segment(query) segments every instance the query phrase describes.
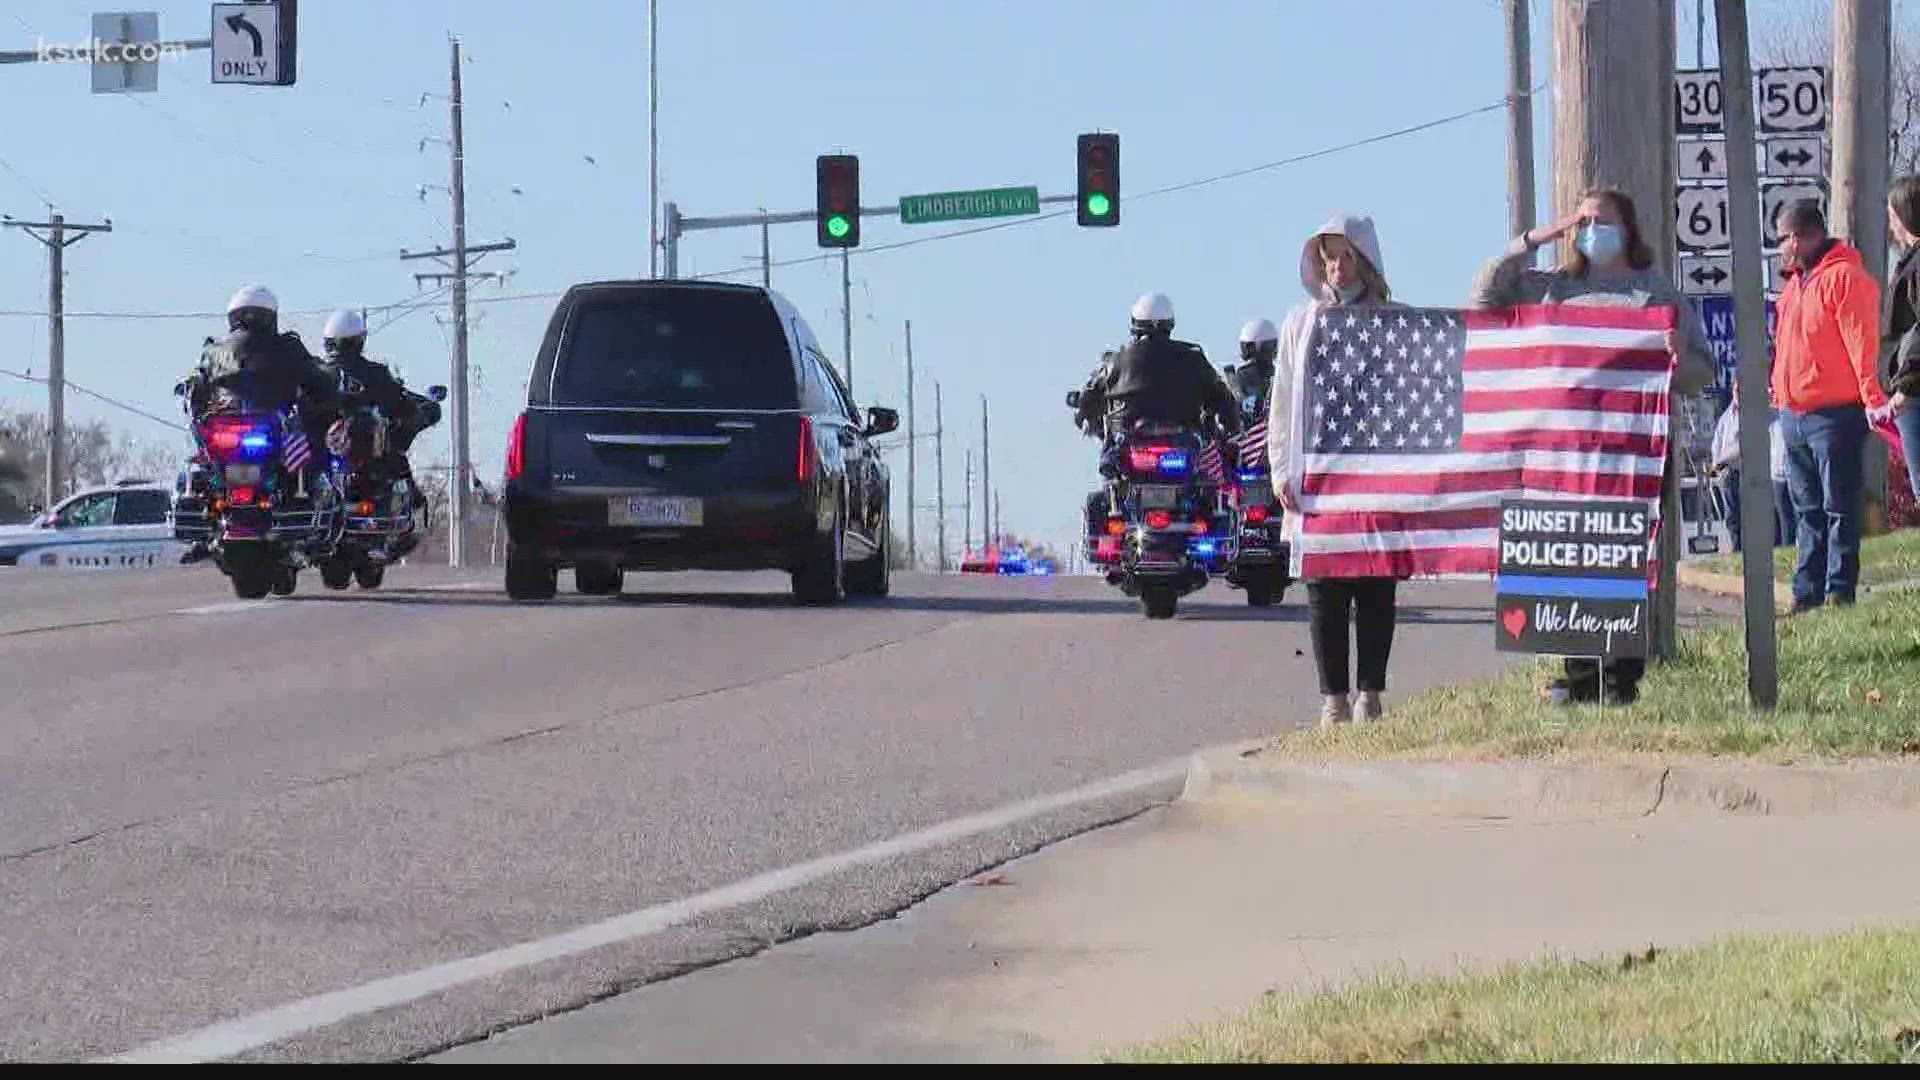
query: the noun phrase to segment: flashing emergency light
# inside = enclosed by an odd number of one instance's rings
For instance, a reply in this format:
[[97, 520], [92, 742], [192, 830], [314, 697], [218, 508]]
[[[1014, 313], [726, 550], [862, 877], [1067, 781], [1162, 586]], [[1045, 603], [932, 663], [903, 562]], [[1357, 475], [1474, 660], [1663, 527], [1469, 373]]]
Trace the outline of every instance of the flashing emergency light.
[[1160, 455], [1158, 465], [1160, 470], [1166, 472], [1185, 472], [1190, 466], [1190, 458], [1187, 452], [1183, 450], [1173, 450]]
[[1270, 517], [1269, 508], [1263, 505], [1254, 505], [1247, 508], [1245, 514], [1247, 523], [1253, 525], [1260, 525], [1266, 523]]
[[1196, 554], [1204, 556], [1213, 556], [1217, 550], [1216, 542], [1210, 539], [1194, 540], [1191, 545], [1192, 551]]
[[1161, 509], [1147, 511], [1146, 522], [1149, 528], [1158, 530], [1170, 528], [1172, 521], [1172, 516], [1169, 511]]

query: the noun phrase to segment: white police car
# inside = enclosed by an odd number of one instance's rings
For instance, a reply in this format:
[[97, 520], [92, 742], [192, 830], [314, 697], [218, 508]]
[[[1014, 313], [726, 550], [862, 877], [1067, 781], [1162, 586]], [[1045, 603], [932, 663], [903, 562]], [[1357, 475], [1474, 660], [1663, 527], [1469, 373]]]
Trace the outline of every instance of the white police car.
[[53, 509], [26, 525], [0, 526], [0, 567], [16, 566], [55, 569], [109, 569], [175, 566], [186, 547], [175, 539], [171, 522], [172, 488], [144, 480], [125, 480], [113, 485], [83, 489], [55, 505]]

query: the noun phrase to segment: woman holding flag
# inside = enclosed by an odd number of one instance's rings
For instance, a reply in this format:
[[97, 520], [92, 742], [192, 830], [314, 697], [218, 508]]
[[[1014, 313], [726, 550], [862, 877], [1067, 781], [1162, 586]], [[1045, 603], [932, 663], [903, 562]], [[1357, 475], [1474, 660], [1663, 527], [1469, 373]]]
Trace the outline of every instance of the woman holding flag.
[[[1300, 264], [1301, 281], [1310, 299], [1292, 309], [1280, 330], [1267, 423], [1266, 448], [1276, 494], [1286, 512], [1285, 531], [1298, 550], [1300, 493], [1294, 489], [1294, 390], [1304, 364], [1316, 321], [1328, 308], [1363, 305], [1382, 308], [1405, 308], [1391, 299], [1374, 222], [1368, 217], [1337, 216], [1310, 236], [1303, 246]], [[1366, 722], [1381, 718], [1388, 663], [1395, 633], [1398, 579], [1394, 577], [1339, 577], [1307, 580], [1311, 640], [1324, 701], [1320, 724], [1323, 729], [1345, 721]], [[1350, 698], [1357, 685], [1358, 700]]]
[[1873, 417], [1875, 427], [1904, 455], [1910, 487], [1920, 499], [1920, 402], [1914, 399], [1920, 396], [1920, 176], [1909, 175], [1899, 178], [1890, 188], [1888, 203], [1889, 232], [1900, 254], [1885, 297], [1881, 331], [1883, 385], [1889, 397], [1888, 412], [1891, 418], [1891, 431], [1885, 417]]
[[[1471, 304], [1481, 308], [1536, 304], [1576, 304], [1645, 307], [1657, 305], [1676, 308], [1677, 329], [1668, 333], [1667, 346], [1677, 359], [1670, 391], [1675, 398], [1697, 395], [1713, 384], [1716, 362], [1701, 318], [1656, 263], [1639, 227], [1634, 203], [1623, 191], [1604, 189], [1587, 192], [1575, 210], [1551, 225], [1516, 236], [1504, 254], [1487, 264], [1472, 286]], [[1567, 659], [1564, 686], [1570, 701], [1596, 701], [1600, 696], [1602, 673], [1594, 660]], [[1607, 701], [1624, 703], [1635, 700], [1645, 661], [1623, 658], [1606, 664]], [[1533, 270], [1534, 252], [1546, 243], [1569, 238], [1560, 266], [1549, 270]], [[1666, 483], [1672, 484], [1676, 475], [1670, 440]]]

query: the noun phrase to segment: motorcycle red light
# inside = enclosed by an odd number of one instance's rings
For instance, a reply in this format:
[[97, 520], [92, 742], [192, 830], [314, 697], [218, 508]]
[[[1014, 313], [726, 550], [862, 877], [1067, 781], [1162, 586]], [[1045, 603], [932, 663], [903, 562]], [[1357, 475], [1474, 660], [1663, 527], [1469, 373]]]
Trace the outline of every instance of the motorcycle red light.
[[1124, 518], [1117, 516], [1108, 518], [1106, 525], [1106, 532], [1109, 536], [1116, 537], [1124, 535], [1126, 528]]
[[1171, 526], [1172, 516], [1169, 511], [1157, 509], [1149, 511], [1146, 515], [1146, 522], [1149, 527], [1155, 529], [1165, 529]]
[[1257, 505], [1246, 508], [1245, 518], [1248, 524], [1259, 525], [1266, 523], [1270, 517], [1269, 507]]
[[230, 497], [232, 505], [239, 506], [251, 505], [254, 501], [255, 491], [252, 487], [243, 486], [230, 489]]
[[1159, 452], [1151, 449], [1136, 448], [1129, 451], [1129, 462], [1134, 471], [1149, 472], [1156, 470], [1159, 464]]

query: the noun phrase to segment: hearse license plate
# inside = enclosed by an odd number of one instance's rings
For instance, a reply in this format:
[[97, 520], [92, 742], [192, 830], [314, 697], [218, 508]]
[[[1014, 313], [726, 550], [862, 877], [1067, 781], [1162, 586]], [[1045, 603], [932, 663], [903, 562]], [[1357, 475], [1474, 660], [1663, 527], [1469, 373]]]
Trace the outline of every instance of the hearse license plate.
[[703, 504], [698, 497], [630, 496], [610, 499], [609, 522], [614, 525], [637, 526], [697, 527], [703, 525]]
[[1178, 505], [1180, 488], [1172, 485], [1143, 485], [1137, 489], [1140, 506], [1144, 509], [1175, 509]]

